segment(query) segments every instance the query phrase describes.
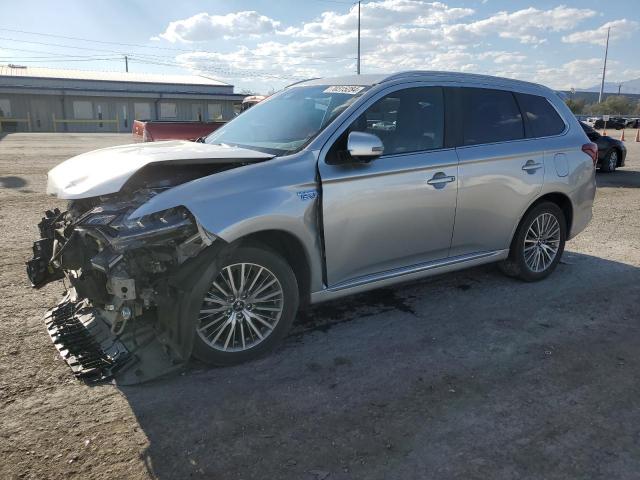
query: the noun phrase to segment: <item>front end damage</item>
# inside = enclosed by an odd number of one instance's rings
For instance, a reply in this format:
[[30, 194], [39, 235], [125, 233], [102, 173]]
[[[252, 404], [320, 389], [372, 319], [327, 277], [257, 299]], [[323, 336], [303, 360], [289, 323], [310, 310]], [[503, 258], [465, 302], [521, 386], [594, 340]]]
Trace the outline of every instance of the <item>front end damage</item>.
[[47, 211], [39, 226], [41, 238], [33, 246], [34, 257], [27, 264], [27, 273], [34, 287], [39, 288], [55, 280], [64, 279], [67, 290], [61, 302], [46, 313], [44, 318], [47, 330], [57, 348], [76, 376], [91, 381], [104, 381], [114, 379], [121, 384], [139, 383], [177, 369], [187, 361], [191, 353], [194, 327], [201, 301], [215, 272], [216, 257], [225, 243], [203, 229], [186, 208], [178, 207], [133, 220], [129, 218], [135, 209], [163, 190], [153, 188], [142, 188], [132, 191], [70, 202], [67, 211]]

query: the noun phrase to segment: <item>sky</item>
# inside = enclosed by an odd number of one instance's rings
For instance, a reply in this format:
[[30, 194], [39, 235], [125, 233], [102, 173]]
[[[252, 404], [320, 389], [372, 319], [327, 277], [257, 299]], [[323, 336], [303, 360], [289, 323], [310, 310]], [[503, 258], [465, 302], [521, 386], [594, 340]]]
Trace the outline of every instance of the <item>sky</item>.
[[[129, 71], [136, 72], [204, 75], [233, 84], [239, 92], [268, 93], [305, 78], [355, 74], [357, 49], [357, 4], [347, 0], [243, 0], [175, 1], [112, 0], [108, 2], [24, 0], [19, 2], [0, 0], [0, 62], [43, 67], [124, 72], [124, 55], [129, 56]], [[615, 83], [640, 78], [640, 4], [637, 0], [603, 1], [588, 0], [557, 2], [550, 1], [456, 0], [437, 2], [417, 0], [374, 0], [361, 3], [361, 73], [375, 73], [417, 69], [460, 71], [504, 76], [538, 82], [557, 89], [586, 88], [600, 83], [607, 27], [612, 27], [606, 81]]]

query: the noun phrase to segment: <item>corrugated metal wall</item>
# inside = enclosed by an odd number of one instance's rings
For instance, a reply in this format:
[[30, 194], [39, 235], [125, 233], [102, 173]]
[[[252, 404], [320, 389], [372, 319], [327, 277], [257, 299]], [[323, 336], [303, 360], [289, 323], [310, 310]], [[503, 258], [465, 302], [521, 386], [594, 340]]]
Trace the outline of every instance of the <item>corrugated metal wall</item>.
[[[227, 100], [204, 98], [200, 99], [194, 98], [185, 99], [175, 98], [156, 99], [147, 97], [116, 97], [92, 95], [86, 96], [28, 94], [0, 93], [0, 111], [5, 104], [9, 106], [9, 112], [0, 112], [0, 116], [21, 119], [30, 118], [31, 132], [54, 132], [54, 116], [56, 120], [55, 130], [61, 132], [130, 132], [133, 118], [144, 116], [148, 113], [151, 120], [218, 120], [221, 114], [223, 120], [229, 120], [233, 118], [241, 100]], [[2, 122], [2, 131], [7, 132], [17, 131], [21, 132], [29, 131], [29, 125], [25, 122]], [[72, 120], [75, 122], [62, 122], [58, 120]], [[87, 122], [101, 119], [105, 121]], [[163, 113], [169, 116], [162, 117]]]

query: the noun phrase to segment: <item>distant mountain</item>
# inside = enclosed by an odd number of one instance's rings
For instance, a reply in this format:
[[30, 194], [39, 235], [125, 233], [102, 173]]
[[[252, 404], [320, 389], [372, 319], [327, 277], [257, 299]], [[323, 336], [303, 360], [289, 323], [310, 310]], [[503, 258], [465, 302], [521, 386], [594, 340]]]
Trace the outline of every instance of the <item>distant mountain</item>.
[[[622, 82], [621, 81], [622, 85], [620, 93], [624, 95], [625, 94], [640, 94], [640, 78], [637, 79], [635, 79]], [[614, 82], [605, 82], [604, 87], [604, 92], [609, 93], [618, 93], [618, 83]], [[576, 91], [583, 92], [600, 92], [600, 84], [584, 89], [576, 89]]]

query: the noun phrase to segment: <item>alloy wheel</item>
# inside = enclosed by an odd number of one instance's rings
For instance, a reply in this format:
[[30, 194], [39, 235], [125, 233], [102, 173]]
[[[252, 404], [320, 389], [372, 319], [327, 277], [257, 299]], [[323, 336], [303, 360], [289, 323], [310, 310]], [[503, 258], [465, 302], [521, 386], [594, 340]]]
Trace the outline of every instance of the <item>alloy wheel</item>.
[[614, 170], [617, 166], [617, 153], [614, 149], [609, 155], [609, 168], [610, 170]]
[[248, 350], [262, 342], [272, 333], [281, 317], [284, 305], [284, 292], [279, 280], [268, 268], [252, 263], [237, 263], [223, 268], [217, 276], [204, 298], [200, 313], [197, 331], [202, 340], [211, 348], [225, 352], [236, 352]]
[[558, 253], [561, 233], [558, 219], [553, 214], [545, 212], [537, 216], [530, 225], [524, 240], [524, 257], [527, 267], [532, 271], [537, 273], [545, 271], [552, 264]]

